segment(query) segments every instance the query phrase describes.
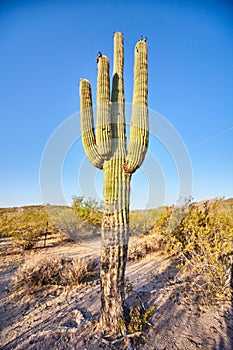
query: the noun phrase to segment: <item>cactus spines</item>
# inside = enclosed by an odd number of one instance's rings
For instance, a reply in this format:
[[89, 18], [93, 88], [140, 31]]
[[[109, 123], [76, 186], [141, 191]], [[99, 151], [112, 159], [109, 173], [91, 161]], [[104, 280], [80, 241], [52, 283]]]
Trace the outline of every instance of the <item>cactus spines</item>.
[[114, 37], [114, 61], [111, 100], [110, 102], [109, 62], [106, 56], [100, 56], [98, 62], [97, 95], [97, 112], [96, 135], [94, 131], [90, 83], [84, 78], [80, 83], [81, 118], [82, 140], [86, 154], [93, 165], [104, 170], [104, 213], [102, 223], [102, 239], [100, 279], [101, 285], [101, 324], [110, 333], [115, 334], [119, 332], [120, 319], [124, 319], [123, 312], [124, 296], [124, 281], [129, 235], [129, 212], [130, 182], [132, 173], [140, 166], [145, 156], [148, 144], [148, 114], [147, 105], [148, 83], [147, 43], [143, 40], [139, 40], [135, 48], [134, 83], [132, 113], [128, 151], [126, 145], [125, 106], [123, 69], [124, 63], [124, 48], [122, 32], [115, 32]]

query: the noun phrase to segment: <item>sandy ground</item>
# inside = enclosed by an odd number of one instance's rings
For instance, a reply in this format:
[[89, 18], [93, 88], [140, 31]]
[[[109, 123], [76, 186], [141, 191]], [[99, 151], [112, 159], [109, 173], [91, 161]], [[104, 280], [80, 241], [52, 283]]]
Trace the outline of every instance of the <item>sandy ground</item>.
[[[99, 243], [95, 242], [90, 245], [80, 245], [76, 243], [66, 242], [55, 244], [48, 248], [35, 250], [24, 253], [12, 248], [9, 239], [0, 239], [0, 248], [0, 350], [39, 349], [63, 350], [68, 349], [117, 349], [122, 348], [118, 343], [112, 344], [104, 338], [98, 326], [98, 320], [100, 308], [100, 288], [98, 276], [84, 285], [73, 287], [52, 287], [34, 290], [12, 289], [10, 281], [18, 266], [26, 260], [34, 259], [38, 256], [59, 256], [76, 258], [91, 257], [99, 257], [100, 253]], [[221, 350], [233, 350], [233, 317], [232, 306], [229, 301], [221, 305], [206, 309], [198, 305], [198, 297], [184, 298], [182, 294], [184, 281], [180, 280], [176, 260], [164, 256], [158, 252], [149, 255], [139, 261], [127, 264], [127, 285], [132, 287], [126, 301], [129, 306], [134, 305], [137, 296], [145, 307], [156, 306], [149, 321], [150, 325], [144, 335], [144, 341], [141, 336], [137, 341], [131, 342], [131, 349], [160, 350], [186, 350], [190, 349]]]

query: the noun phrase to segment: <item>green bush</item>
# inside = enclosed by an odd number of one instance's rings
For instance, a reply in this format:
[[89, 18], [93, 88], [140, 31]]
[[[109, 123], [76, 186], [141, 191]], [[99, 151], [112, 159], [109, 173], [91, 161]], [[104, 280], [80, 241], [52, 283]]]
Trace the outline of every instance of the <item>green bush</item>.
[[101, 227], [102, 221], [103, 209], [103, 205], [94, 199], [92, 198], [85, 199], [84, 197], [73, 196], [72, 199], [73, 200], [72, 204], [72, 208], [79, 219], [90, 225], [97, 227]]

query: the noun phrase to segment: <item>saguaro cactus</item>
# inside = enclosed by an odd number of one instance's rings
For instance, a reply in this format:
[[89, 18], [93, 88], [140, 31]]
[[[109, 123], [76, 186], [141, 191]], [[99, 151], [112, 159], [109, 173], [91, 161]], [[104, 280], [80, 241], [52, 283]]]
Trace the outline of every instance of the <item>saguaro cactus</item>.
[[119, 319], [124, 319], [123, 307], [124, 303], [124, 281], [129, 235], [129, 208], [130, 182], [131, 176], [142, 163], [146, 153], [148, 144], [148, 110], [147, 106], [148, 84], [148, 62], [147, 58], [148, 52], [146, 41], [141, 39], [136, 44], [135, 51], [133, 100], [129, 142], [127, 148], [126, 140], [124, 82], [123, 77], [124, 56], [123, 35], [118, 31], [114, 35], [114, 63], [111, 98], [110, 94], [109, 60], [106, 56], [100, 55], [98, 62], [96, 131], [94, 132], [91, 86], [88, 80], [82, 79], [80, 83], [80, 99], [82, 142], [87, 156], [93, 165], [104, 171], [104, 212], [102, 224], [102, 241], [100, 278], [101, 284], [101, 322], [103, 327], [111, 333], [119, 333]]

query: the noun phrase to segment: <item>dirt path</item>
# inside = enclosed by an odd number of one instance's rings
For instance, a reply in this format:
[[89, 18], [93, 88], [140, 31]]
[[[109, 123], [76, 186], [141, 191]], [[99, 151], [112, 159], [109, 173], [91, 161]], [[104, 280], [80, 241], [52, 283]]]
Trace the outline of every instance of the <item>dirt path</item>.
[[[35, 251], [22, 255], [13, 251], [7, 246], [0, 245], [1, 264], [0, 269], [0, 288], [1, 296], [0, 307], [1, 323], [0, 346], [2, 350], [43, 349], [59, 350], [72, 349], [88, 349], [92, 350], [105, 349], [114, 349], [118, 347], [100, 339], [100, 335], [97, 323], [100, 307], [100, 292], [99, 279], [97, 278], [85, 285], [71, 288], [65, 287], [54, 287], [32, 291], [28, 290], [8, 290], [10, 280], [17, 267], [17, 265], [26, 259], [34, 259], [38, 254], [42, 256], [60, 256], [73, 258], [98, 257], [101, 250], [97, 241], [93, 246], [69, 243]], [[202, 310], [195, 300], [186, 301], [179, 295], [183, 281], [179, 277], [179, 273], [176, 267], [176, 261], [165, 257], [158, 253], [154, 253], [135, 263], [128, 263], [126, 284], [128, 292], [126, 301], [129, 306], [134, 305], [139, 297], [145, 308], [155, 306], [144, 344], [139, 342], [131, 349], [160, 350], [184, 350], [188, 349], [223, 350], [233, 350], [233, 334], [232, 309], [230, 303], [208, 310]]]

